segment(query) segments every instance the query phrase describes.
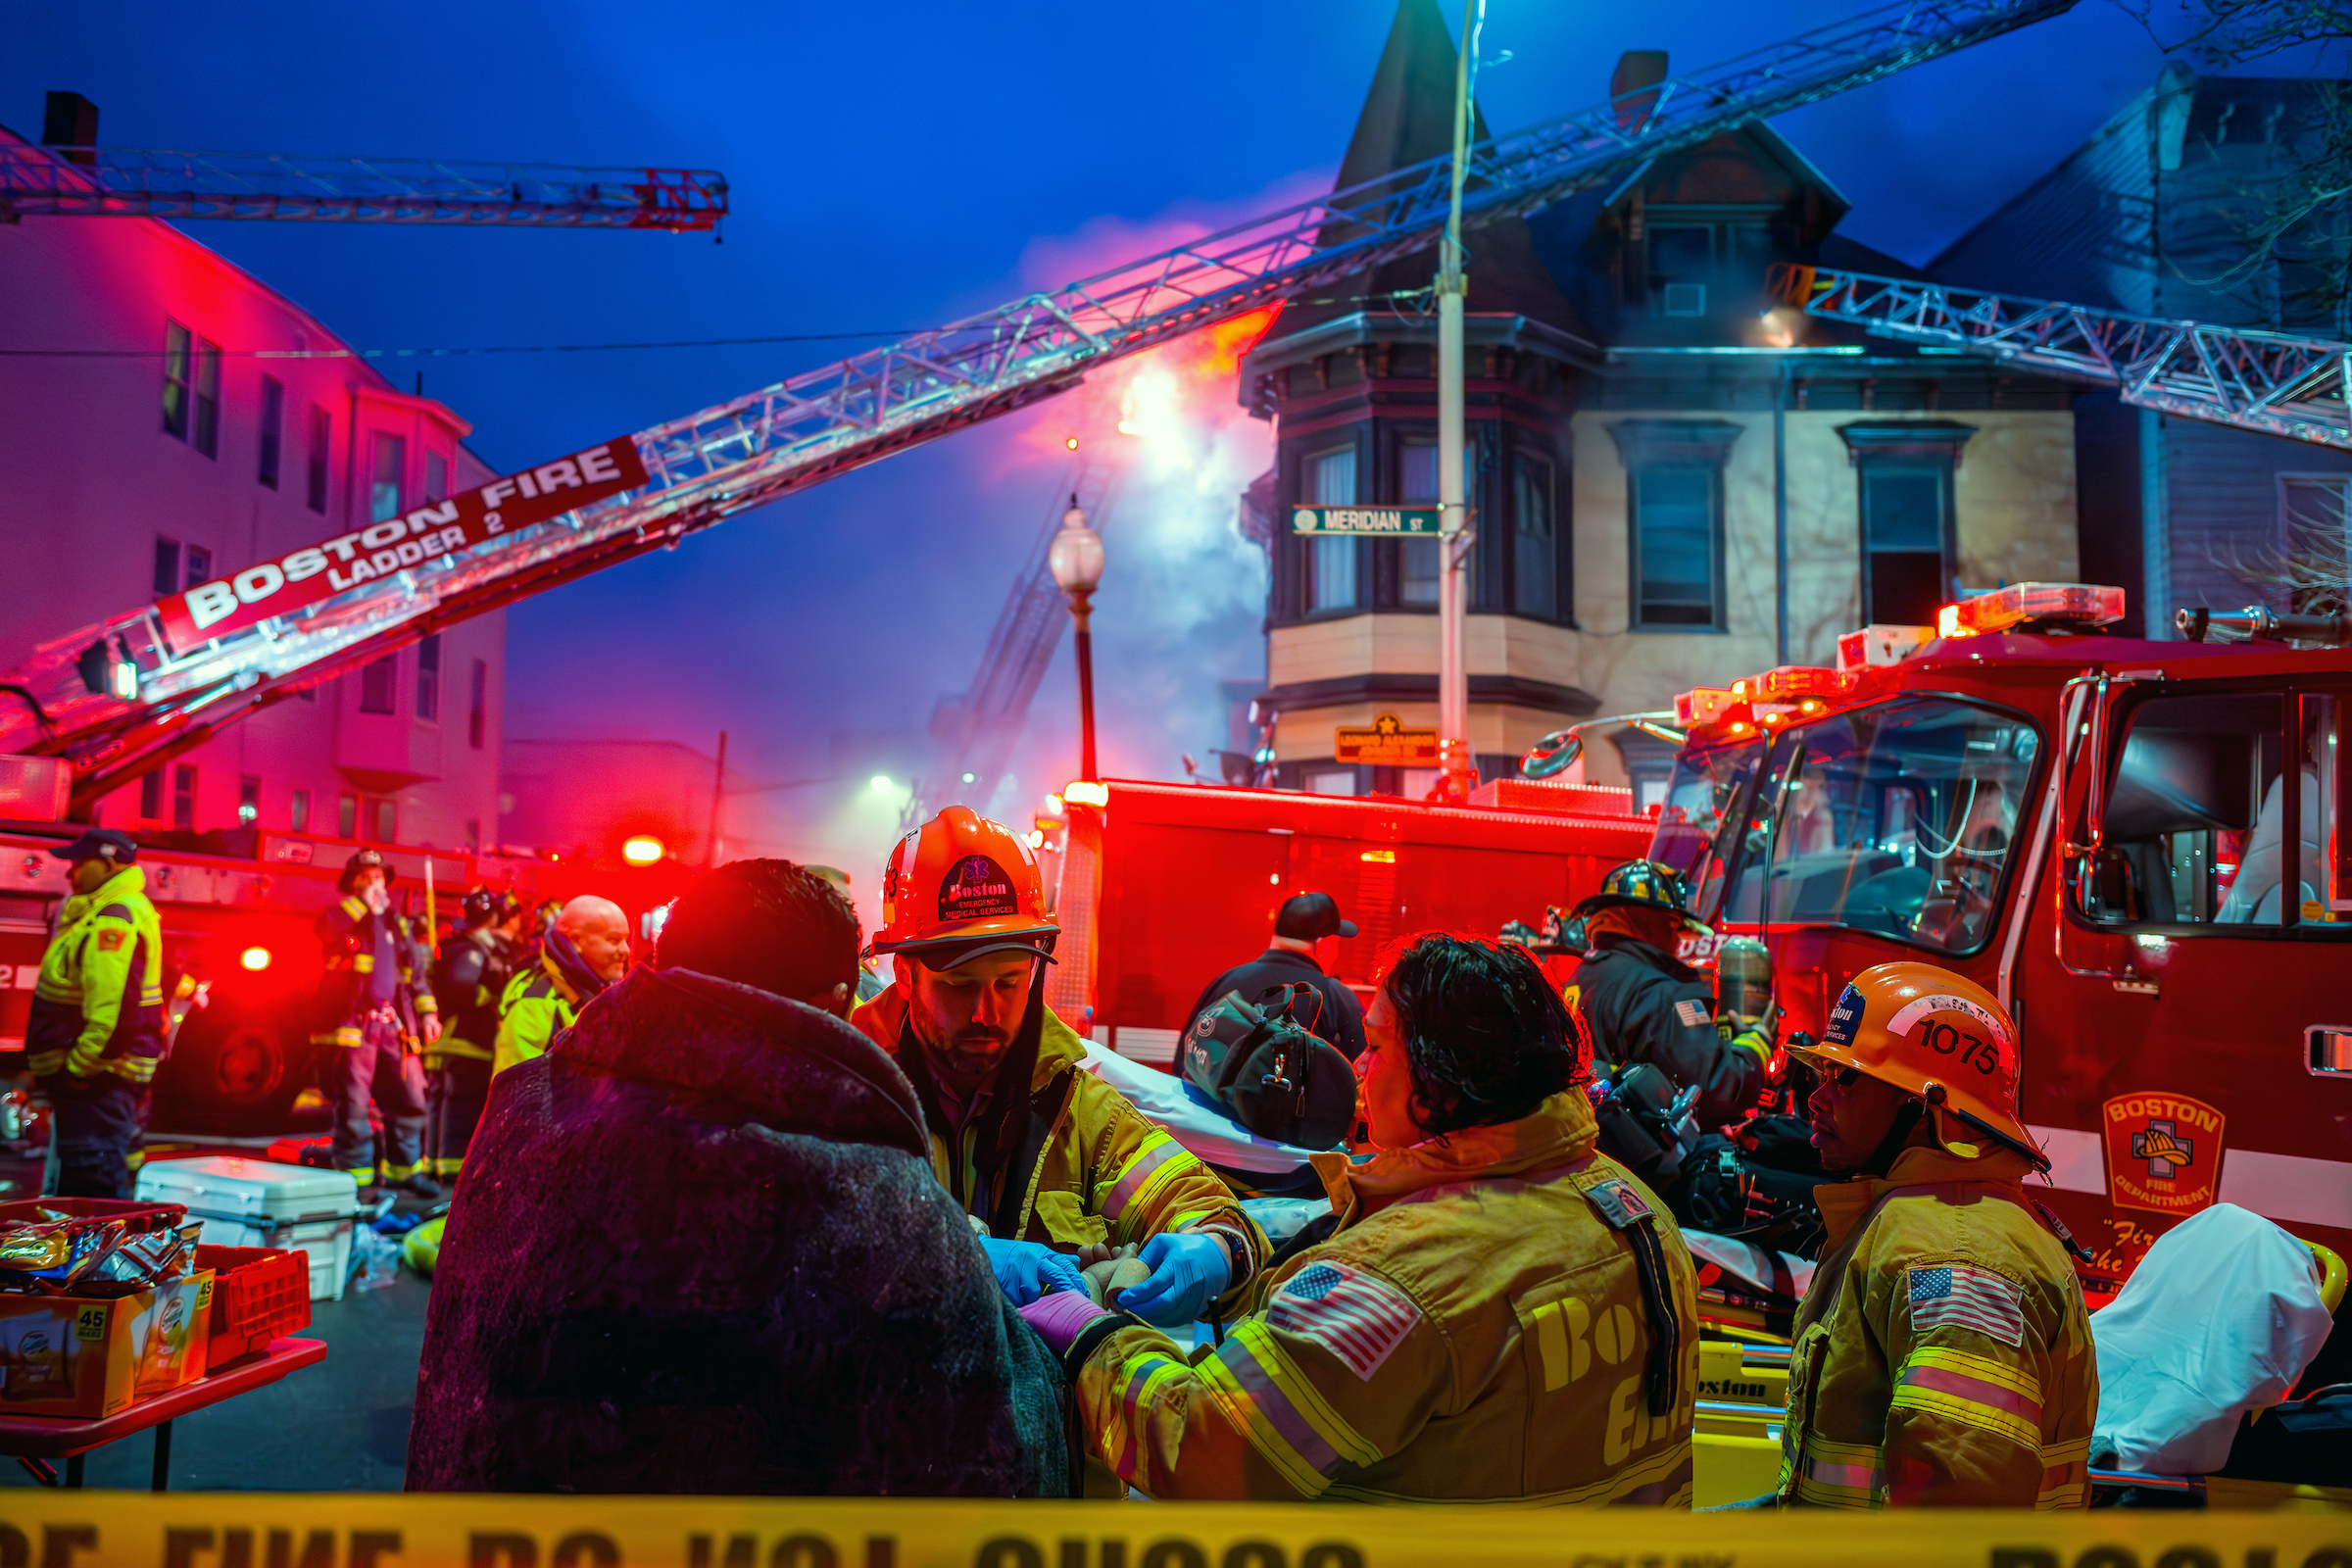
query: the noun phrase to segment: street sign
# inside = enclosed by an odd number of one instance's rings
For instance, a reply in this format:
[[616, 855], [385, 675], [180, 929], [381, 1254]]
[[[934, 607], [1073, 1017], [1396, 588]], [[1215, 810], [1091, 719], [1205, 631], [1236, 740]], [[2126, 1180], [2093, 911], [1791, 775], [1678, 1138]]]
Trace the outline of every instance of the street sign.
[[1330, 534], [1437, 536], [1440, 532], [1440, 511], [1436, 508], [1324, 506], [1295, 506], [1292, 525], [1296, 535], [1325, 535]]
[[1393, 712], [1378, 714], [1371, 728], [1341, 726], [1336, 730], [1335, 760], [1386, 765], [1432, 765], [1440, 760], [1439, 733], [1436, 728], [1406, 729]]

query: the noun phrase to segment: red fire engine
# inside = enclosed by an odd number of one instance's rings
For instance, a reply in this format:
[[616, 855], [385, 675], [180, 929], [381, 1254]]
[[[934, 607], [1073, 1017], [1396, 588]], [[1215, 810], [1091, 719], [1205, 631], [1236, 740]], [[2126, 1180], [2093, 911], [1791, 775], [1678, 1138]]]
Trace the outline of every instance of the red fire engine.
[[[1992, 989], [2017, 1015], [2024, 1043], [2022, 1114], [2053, 1161], [2051, 1204], [2096, 1256], [2082, 1271], [2094, 1298], [2116, 1290], [2157, 1235], [2212, 1202], [2235, 1202], [2340, 1252], [2352, 1245], [2352, 1014], [2341, 980], [2352, 957], [2352, 667], [2341, 649], [2129, 640], [2100, 633], [2124, 612], [2121, 589], [2025, 583], [1945, 608], [1937, 628], [1873, 627], [1840, 640], [1838, 668], [1785, 667], [1678, 699], [1688, 732], [1649, 853], [1690, 874], [1699, 914], [1724, 932], [1758, 935], [1769, 949], [1785, 1029], [1818, 1033], [1848, 977], [1882, 960], [1926, 957]], [[2188, 612], [2182, 629], [2277, 637], [2279, 616]], [[2334, 617], [2297, 617], [2302, 641], [2341, 644], [2345, 628]]]

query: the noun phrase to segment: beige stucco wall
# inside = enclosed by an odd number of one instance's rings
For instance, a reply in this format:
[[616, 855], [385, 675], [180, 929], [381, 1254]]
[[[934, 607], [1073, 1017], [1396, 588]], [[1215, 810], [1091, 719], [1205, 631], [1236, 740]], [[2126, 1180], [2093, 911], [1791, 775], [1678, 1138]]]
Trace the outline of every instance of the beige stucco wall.
[[[1437, 673], [1439, 666], [1439, 617], [1424, 613], [1373, 613], [1275, 628], [1269, 633], [1268, 684], [1282, 686], [1367, 673]], [[1471, 675], [1507, 674], [1560, 686], [1579, 687], [1579, 636], [1567, 628], [1499, 615], [1470, 615], [1465, 620], [1465, 658]], [[1358, 703], [1291, 711], [1277, 719], [1276, 750], [1286, 760], [1332, 757], [1337, 726], [1367, 726], [1380, 711], [1394, 711], [1409, 727], [1435, 727], [1439, 710], [1435, 703]], [[1498, 705], [1473, 703], [1468, 715], [1473, 752], [1523, 754], [1538, 738], [1572, 721], [1568, 716]]]

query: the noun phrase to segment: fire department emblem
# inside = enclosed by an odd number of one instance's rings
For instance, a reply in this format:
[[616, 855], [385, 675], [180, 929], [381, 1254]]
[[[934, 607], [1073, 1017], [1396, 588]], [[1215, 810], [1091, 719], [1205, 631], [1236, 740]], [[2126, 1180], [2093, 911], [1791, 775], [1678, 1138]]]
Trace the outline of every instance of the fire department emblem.
[[2164, 1093], [2131, 1093], [2108, 1100], [2102, 1108], [2102, 1129], [2112, 1201], [2117, 1205], [2182, 1217], [2208, 1207], [2216, 1199], [2224, 1139], [2224, 1113], [2199, 1100]]

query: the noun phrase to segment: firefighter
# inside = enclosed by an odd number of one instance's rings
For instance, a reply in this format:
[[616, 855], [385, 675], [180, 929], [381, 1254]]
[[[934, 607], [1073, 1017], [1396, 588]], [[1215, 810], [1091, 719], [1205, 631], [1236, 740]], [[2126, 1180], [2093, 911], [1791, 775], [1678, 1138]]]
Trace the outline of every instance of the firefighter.
[[1188, 1018], [1188, 1028], [1227, 995], [1238, 991], [1247, 1002], [1257, 1003], [1268, 988], [1296, 983], [1311, 985], [1322, 1000], [1317, 1017], [1297, 1020], [1353, 1060], [1361, 1054], [1365, 1043], [1362, 1006], [1346, 983], [1326, 973], [1313, 956], [1316, 940], [1326, 937], [1354, 938], [1358, 927], [1343, 917], [1335, 900], [1325, 893], [1302, 893], [1286, 900], [1277, 911], [1271, 944], [1265, 953], [1217, 976], [1204, 989]]
[[144, 893], [145, 873], [137, 866], [135, 842], [117, 830], [93, 829], [51, 856], [71, 862], [71, 895], [57, 913], [55, 933], [41, 962], [26, 1029], [27, 1065], [54, 1107], [55, 1182], [43, 1189], [58, 1196], [123, 1199], [133, 1196], [128, 1156], [141, 1131], [143, 1102], [163, 1047], [162, 947], [158, 914]]
[[442, 1035], [424, 1054], [430, 1107], [427, 1152], [431, 1175], [443, 1184], [455, 1181], [488, 1095], [502, 996], [515, 966], [514, 950], [524, 911], [512, 894], [480, 888], [467, 892], [462, 904], [464, 931], [447, 944], [433, 970], [433, 985], [443, 1022]]
[[1578, 904], [1572, 917], [1584, 921], [1589, 948], [1563, 997], [1592, 1045], [1596, 1072], [1645, 1062], [1655, 1066], [1679, 1088], [1699, 1087], [1692, 1114], [1700, 1128], [1714, 1128], [1739, 1119], [1759, 1102], [1773, 1047], [1763, 1031], [1739, 1020], [1713, 1018], [1714, 999], [1703, 977], [1675, 956], [1684, 930], [1702, 930], [1688, 912], [1688, 885], [1681, 873], [1663, 862], [1632, 859], [1608, 871], [1600, 891]]
[[1374, 995], [1359, 1070], [1361, 1110], [1377, 1153], [1360, 1165], [1338, 1153], [1316, 1155], [1334, 1205], [1253, 1288], [1250, 1309], [1205, 1355], [1190, 1356], [1154, 1328], [1066, 1292], [1021, 1309], [1065, 1363], [1085, 1432], [1115, 1473], [1153, 1498], [1689, 1505], [1698, 1349], [1694, 1270], [1678, 1230], [1653, 1197], [1596, 1146], [1586, 1054], [1559, 997], [1530, 956], [1516, 947], [1428, 932], [1401, 950]]
[[1891, 1505], [2074, 1508], [2087, 1505], [2087, 1461], [2098, 1397], [2096, 1362], [2084, 1302], [2055, 1220], [2030, 1200], [2021, 1182], [2050, 1166], [2016, 1116], [2019, 1054], [2014, 1020], [1992, 996], [1958, 975], [1925, 963], [1899, 960], [1864, 970], [1845, 987], [1818, 1044], [1795, 1036], [1788, 1048], [1823, 1076], [1809, 1103], [1824, 1167], [1850, 1173], [1843, 1183], [1816, 1188], [1828, 1248], [1796, 1316], [1778, 1500], [1860, 1509]]
[[580, 1007], [628, 969], [630, 951], [627, 917], [617, 905], [599, 897], [582, 895], [565, 904], [547, 930], [535, 963], [514, 972], [501, 995], [491, 1068], [494, 1074], [544, 1054], [557, 1033], [573, 1022]]
[[[320, 912], [316, 923], [324, 968], [317, 998], [314, 1045], [333, 1051], [320, 1075], [337, 1106], [332, 1148], [333, 1165], [358, 1177], [367, 1201], [382, 1196], [380, 1189], [399, 1188], [422, 1197], [438, 1197], [439, 1187], [424, 1170], [422, 1145], [428, 1117], [419, 1051], [439, 1040], [440, 1024], [423, 949], [409, 939], [407, 923], [390, 909], [391, 873], [380, 851], [363, 848], [350, 857], [337, 884], [341, 900]], [[379, 1151], [368, 1113], [371, 1099], [382, 1116], [384, 1147]]]
[[961, 805], [951, 807], [895, 847], [884, 879], [884, 924], [870, 951], [894, 955], [893, 986], [856, 1011], [851, 1021], [896, 1058], [923, 1106], [939, 1181], [988, 1232], [983, 1249], [1016, 1306], [1050, 1287], [1083, 1288], [1073, 1252], [1092, 1261], [1110, 1247], [1136, 1245], [1152, 1274], [1126, 1297], [1133, 1311], [1153, 1322], [1179, 1326], [1235, 1303], [1268, 1252], [1265, 1238], [1218, 1177], [1104, 1082], [1080, 1069], [1085, 1043], [1044, 1004], [1044, 980], [1059, 926], [1044, 909], [1037, 863], [1023, 838]]

